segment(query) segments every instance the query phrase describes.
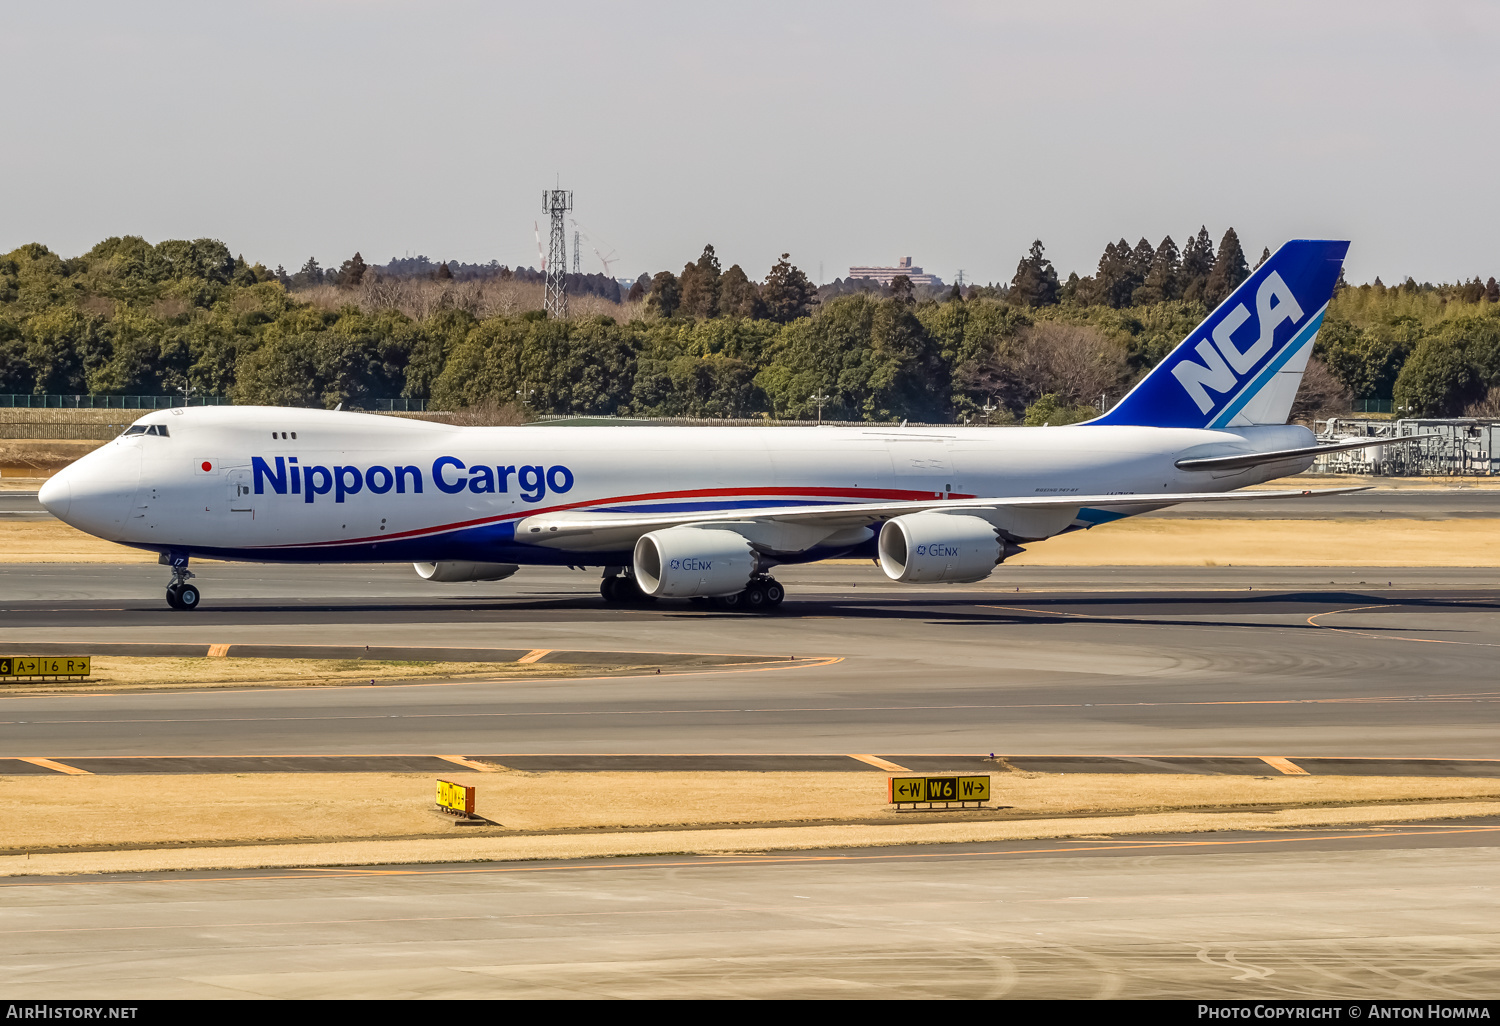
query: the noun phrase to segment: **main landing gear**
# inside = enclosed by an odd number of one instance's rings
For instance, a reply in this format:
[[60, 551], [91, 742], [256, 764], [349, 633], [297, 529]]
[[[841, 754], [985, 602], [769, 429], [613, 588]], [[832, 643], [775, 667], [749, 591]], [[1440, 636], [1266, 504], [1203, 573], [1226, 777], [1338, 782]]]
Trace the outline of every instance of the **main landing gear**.
[[[748, 612], [768, 612], [781, 604], [785, 597], [785, 589], [779, 582], [767, 575], [761, 575], [752, 579], [744, 590], [728, 595], [710, 598], [698, 597], [689, 600], [695, 603], [711, 604], [720, 609]], [[646, 604], [656, 602], [655, 598], [644, 593], [633, 574], [618, 572], [618, 568], [607, 568], [601, 581], [600, 592], [606, 602], [613, 605]]]
[[173, 579], [166, 590], [166, 602], [172, 608], [178, 610], [192, 610], [199, 607], [201, 596], [199, 589], [188, 581], [195, 576], [184, 566], [172, 565]]
[[731, 595], [714, 597], [711, 601], [720, 608], [750, 612], [768, 612], [780, 605], [785, 597], [785, 588], [773, 578], [763, 575], [752, 579], [743, 591]]
[[642, 591], [635, 577], [631, 574], [621, 574], [613, 572], [614, 568], [608, 568], [601, 581], [600, 594], [608, 604], [645, 604], [655, 602], [655, 598], [647, 595]]

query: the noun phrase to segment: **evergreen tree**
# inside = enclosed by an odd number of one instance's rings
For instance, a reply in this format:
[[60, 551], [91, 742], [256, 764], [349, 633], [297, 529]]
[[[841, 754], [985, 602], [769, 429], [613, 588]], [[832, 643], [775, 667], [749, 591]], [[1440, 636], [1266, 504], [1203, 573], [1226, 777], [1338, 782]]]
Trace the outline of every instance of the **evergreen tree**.
[[1167, 235], [1153, 253], [1152, 260], [1141, 287], [1137, 289], [1132, 299], [1133, 304], [1148, 305], [1179, 298], [1178, 285], [1180, 254], [1173, 239]]
[[1271, 255], [1268, 247], [1263, 247], [1263, 252], [1254, 268], [1257, 269], [1267, 261]]
[[303, 267], [291, 277], [291, 283], [293, 288], [305, 288], [322, 284], [324, 279], [324, 273], [315, 258], [310, 257]]
[[914, 295], [914, 287], [909, 277], [905, 275], [896, 275], [889, 285], [891, 296], [899, 306], [910, 306], [915, 302]]
[[1095, 277], [1095, 293], [1092, 300], [1117, 309], [1130, 305], [1135, 290], [1142, 285], [1154, 253], [1148, 243], [1142, 238], [1141, 246], [1133, 250], [1129, 243], [1123, 238], [1116, 243], [1109, 244], [1101, 257]]
[[680, 302], [680, 287], [677, 278], [669, 271], [658, 272], [652, 279], [650, 289], [646, 298], [646, 309], [663, 318], [670, 318], [676, 312]]
[[694, 263], [685, 265], [679, 280], [681, 295], [680, 310], [693, 317], [707, 319], [717, 316], [719, 304], [721, 279], [720, 265], [712, 245], [706, 245], [700, 258]]
[[1138, 242], [1131, 255], [1132, 272], [1143, 281], [1154, 262], [1155, 250], [1143, 236]]
[[719, 309], [720, 315], [745, 319], [758, 319], [764, 316], [758, 288], [748, 277], [739, 265], [735, 263], [720, 278]]
[[1033, 242], [1028, 255], [1019, 262], [1017, 272], [1012, 280], [1010, 296], [1011, 301], [1026, 307], [1040, 307], [1056, 305], [1059, 299], [1059, 287], [1057, 274], [1050, 260], [1045, 257], [1043, 243], [1038, 239]]
[[769, 319], [785, 324], [810, 314], [816, 294], [816, 288], [802, 271], [789, 263], [789, 254], [783, 253], [777, 264], [771, 269], [760, 292]]
[[435, 273], [435, 277], [440, 280], [453, 280], [453, 275], [447, 262], [445, 261], [439, 267]]
[[1226, 232], [1220, 244], [1218, 256], [1205, 284], [1203, 300], [1210, 307], [1216, 306], [1229, 296], [1249, 275], [1249, 269], [1235, 230], [1231, 227]]
[[366, 272], [367, 267], [360, 253], [356, 252], [353, 257], [343, 263], [337, 277], [337, 284], [344, 287], [356, 287], [360, 285]]
[[636, 302], [644, 299], [650, 288], [652, 279], [648, 273], [643, 272], [631, 286], [627, 296], [628, 300], [632, 302]]
[[1179, 279], [1179, 293], [1182, 298], [1202, 302], [1208, 276], [1216, 262], [1212, 243], [1205, 226], [1201, 226], [1195, 238], [1190, 239], [1182, 249]]
[[1492, 276], [1488, 280], [1486, 287], [1485, 296], [1486, 300], [1491, 303], [1500, 303], [1500, 285], [1497, 285], [1496, 278]]

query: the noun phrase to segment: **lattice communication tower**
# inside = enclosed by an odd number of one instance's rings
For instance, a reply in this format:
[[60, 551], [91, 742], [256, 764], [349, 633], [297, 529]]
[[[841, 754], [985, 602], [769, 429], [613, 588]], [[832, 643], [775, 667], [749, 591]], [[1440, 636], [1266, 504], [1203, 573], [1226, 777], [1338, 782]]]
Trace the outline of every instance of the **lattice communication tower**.
[[550, 239], [545, 271], [545, 311], [548, 317], [557, 319], [566, 318], [568, 313], [566, 286], [567, 261], [564, 216], [573, 209], [573, 194], [571, 190], [543, 190], [543, 210], [550, 215]]

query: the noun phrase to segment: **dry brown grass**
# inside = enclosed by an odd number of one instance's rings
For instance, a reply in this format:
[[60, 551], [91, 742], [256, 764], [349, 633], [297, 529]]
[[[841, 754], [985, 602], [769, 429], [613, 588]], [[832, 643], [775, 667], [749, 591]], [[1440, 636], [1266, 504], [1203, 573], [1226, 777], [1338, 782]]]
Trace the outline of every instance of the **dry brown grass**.
[[[297, 291], [294, 298], [328, 310], [337, 310], [352, 305], [367, 313], [395, 309], [418, 322], [448, 309], [463, 310], [480, 319], [497, 316], [512, 316], [544, 308], [544, 286], [540, 284], [497, 279], [479, 281], [447, 282], [419, 279], [372, 279], [354, 290], [324, 285]], [[641, 303], [616, 303], [591, 295], [571, 295], [568, 300], [570, 317], [609, 316], [623, 323], [640, 315]]]
[[[193, 658], [98, 656], [93, 658], [91, 678], [72, 680], [17, 680], [0, 682], [0, 695], [29, 693], [88, 692], [239, 687], [295, 687], [353, 685], [381, 682], [462, 678], [535, 679], [576, 676], [579, 668], [566, 664], [519, 664], [508, 662], [468, 662], [230, 658]], [[589, 674], [609, 673], [614, 667], [589, 667]]]
[[157, 563], [157, 554], [120, 545], [93, 537], [55, 520], [38, 520], [17, 522], [0, 522], [0, 563], [60, 563], [83, 562], [123, 563]]
[[37, 441], [78, 440], [105, 441], [118, 435], [130, 424], [150, 411], [119, 409], [48, 409], [0, 408], [0, 439]]
[[[0, 850], [93, 845], [127, 847], [155, 844], [397, 838], [452, 832], [452, 822], [433, 809], [436, 775], [375, 773], [259, 773], [90, 776], [0, 776]], [[510, 830], [537, 831], [648, 829], [710, 825], [888, 823], [898, 828], [912, 821], [885, 804], [886, 778], [882, 773], [622, 772], [573, 773], [469, 772], [456, 765], [441, 778], [477, 788], [476, 812]], [[1006, 821], [1041, 819], [1056, 833], [1058, 816], [1148, 816], [1301, 809], [1500, 797], [1500, 781], [1467, 778], [1393, 777], [1257, 777], [1144, 774], [996, 775], [994, 802]], [[1093, 833], [1099, 828], [1087, 820], [1073, 823], [1071, 833]], [[66, 815], [38, 815], [39, 809], [68, 810]]]
[[1500, 566], [1500, 520], [1255, 520], [1136, 519], [1047, 539], [1006, 563], [1022, 566], [1185, 566], [1193, 565], [1274, 566]]
[[0, 439], [0, 472], [7, 476], [35, 476], [37, 471], [44, 475], [53, 473], [106, 443], [96, 439], [87, 440], [46, 438], [23, 440]]

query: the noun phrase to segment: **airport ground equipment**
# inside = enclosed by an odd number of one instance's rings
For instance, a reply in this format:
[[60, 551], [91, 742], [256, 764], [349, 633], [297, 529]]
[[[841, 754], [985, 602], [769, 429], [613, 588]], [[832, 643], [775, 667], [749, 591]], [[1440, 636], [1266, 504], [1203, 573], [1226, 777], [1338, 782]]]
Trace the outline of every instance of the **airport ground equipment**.
[[[1312, 470], [1317, 473], [1387, 476], [1500, 476], [1500, 421], [1474, 418], [1383, 420], [1339, 417], [1315, 422], [1319, 443], [1330, 446], [1315, 462]], [[1333, 447], [1357, 439], [1367, 443], [1361, 448], [1338, 452]], [[1376, 440], [1388, 443], [1376, 446]]]
[[940, 802], [943, 808], [951, 808], [955, 803], [961, 808], [980, 807], [991, 798], [991, 777], [987, 775], [945, 775], [941, 776], [893, 776], [888, 779], [888, 803], [895, 805], [899, 812], [907, 805], [914, 811], [920, 803], [935, 809]]

